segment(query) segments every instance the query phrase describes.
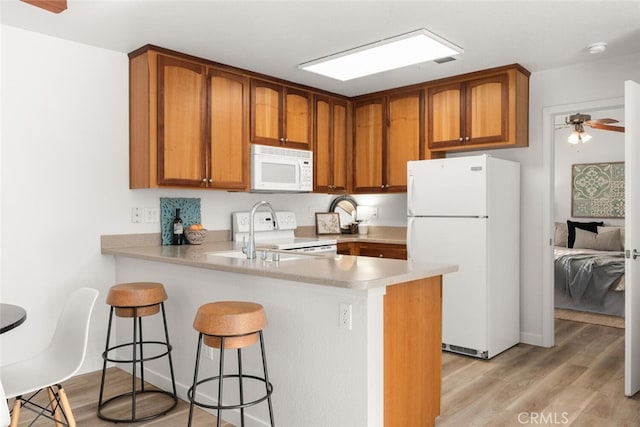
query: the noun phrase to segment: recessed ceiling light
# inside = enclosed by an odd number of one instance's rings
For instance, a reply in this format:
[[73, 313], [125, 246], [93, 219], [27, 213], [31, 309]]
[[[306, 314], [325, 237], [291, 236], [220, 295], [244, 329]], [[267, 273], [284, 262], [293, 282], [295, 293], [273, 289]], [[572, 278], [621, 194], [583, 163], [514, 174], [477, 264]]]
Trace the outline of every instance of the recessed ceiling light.
[[605, 42], [599, 42], [591, 44], [587, 48], [590, 54], [596, 54], [601, 53], [605, 51], [607, 47], [607, 43]]
[[301, 64], [299, 68], [333, 78], [338, 80], [345, 81], [398, 68], [461, 54], [465, 51], [458, 46], [424, 29], [414, 31], [382, 40]]

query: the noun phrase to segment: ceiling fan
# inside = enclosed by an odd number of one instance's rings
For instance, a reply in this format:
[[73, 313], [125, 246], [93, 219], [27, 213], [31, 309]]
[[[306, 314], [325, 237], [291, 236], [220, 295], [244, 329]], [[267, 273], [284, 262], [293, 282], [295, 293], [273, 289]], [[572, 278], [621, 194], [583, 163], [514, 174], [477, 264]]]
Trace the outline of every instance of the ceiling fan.
[[67, 9], [67, 0], [20, 0], [26, 3], [46, 10], [55, 13], [59, 13]]
[[625, 128], [622, 126], [614, 126], [613, 123], [618, 123], [618, 120], [608, 118], [596, 119], [592, 120], [590, 114], [584, 114], [579, 113], [566, 117], [565, 123], [562, 127], [567, 127], [572, 126], [574, 130], [568, 139], [568, 143], [577, 144], [582, 142], [586, 142], [592, 137], [584, 131], [584, 126], [588, 126], [592, 128], [597, 129], [620, 132], [624, 132]]

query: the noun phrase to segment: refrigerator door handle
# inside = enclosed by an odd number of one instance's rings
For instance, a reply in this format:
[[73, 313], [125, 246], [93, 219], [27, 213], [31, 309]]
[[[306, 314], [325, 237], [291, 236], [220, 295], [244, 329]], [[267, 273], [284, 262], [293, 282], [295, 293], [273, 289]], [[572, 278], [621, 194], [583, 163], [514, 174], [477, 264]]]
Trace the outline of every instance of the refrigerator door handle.
[[408, 184], [407, 201], [408, 211], [407, 209], [408, 216], [414, 216], [413, 210], [412, 208], [413, 204], [412, 199], [413, 201], [414, 181], [414, 175], [410, 174], [408, 176]]
[[413, 224], [414, 218], [410, 217], [409, 216], [407, 223], [407, 235], [406, 239], [407, 255], [407, 260], [411, 260], [411, 249], [413, 246], [412, 242], [413, 242], [412, 236]]

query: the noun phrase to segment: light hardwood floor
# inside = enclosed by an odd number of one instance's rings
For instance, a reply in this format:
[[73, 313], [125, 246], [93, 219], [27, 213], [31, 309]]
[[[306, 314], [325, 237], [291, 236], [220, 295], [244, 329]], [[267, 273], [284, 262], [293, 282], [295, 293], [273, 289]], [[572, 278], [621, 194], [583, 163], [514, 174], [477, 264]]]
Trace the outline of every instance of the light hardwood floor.
[[448, 353], [443, 353], [443, 380], [441, 416], [436, 423], [436, 427], [455, 426], [490, 426], [559, 425], [579, 427], [588, 426], [607, 427], [640, 426], [640, 392], [632, 398], [624, 397], [624, 329], [556, 319], [556, 345], [550, 349], [520, 344], [488, 361], [477, 360]]
[[[624, 329], [556, 319], [556, 346], [550, 349], [520, 344], [488, 361], [443, 352], [443, 372], [441, 415], [436, 422], [437, 427], [489, 426], [558, 425], [578, 427], [589, 426], [605, 427], [640, 426], [640, 393], [632, 398], [625, 397], [623, 392], [624, 358]], [[79, 427], [93, 427], [113, 425], [96, 418], [96, 403], [100, 379], [100, 371], [75, 377], [65, 385]], [[189, 404], [181, 402], [171, 413], [157, 420], [136, 425], [160, 427], [186, 426]], [[215, 425], [215, 417], [198, 409], [193, 426]], [[122, 375], [122, 384], [115, 386], [124, 388], [128, 385], [127, 374], [117, 370], [113, 374]], [[34, 426], [51, 426], [51, 422], [38, 421]], [[28, 425], [28, 418], [24, 417], [21, 427]]]

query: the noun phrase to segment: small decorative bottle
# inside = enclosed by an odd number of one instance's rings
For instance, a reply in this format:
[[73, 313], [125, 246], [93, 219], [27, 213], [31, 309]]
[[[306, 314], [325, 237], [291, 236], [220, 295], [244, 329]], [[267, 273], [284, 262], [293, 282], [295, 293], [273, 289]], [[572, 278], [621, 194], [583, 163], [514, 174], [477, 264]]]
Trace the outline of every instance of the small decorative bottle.
[[183, 239], [184, 229], [182, 220], [180, 217], [180, 209], [176, 209], [176, 215], [173, 221], [173, 234], [172, 245], [183, 245]]

